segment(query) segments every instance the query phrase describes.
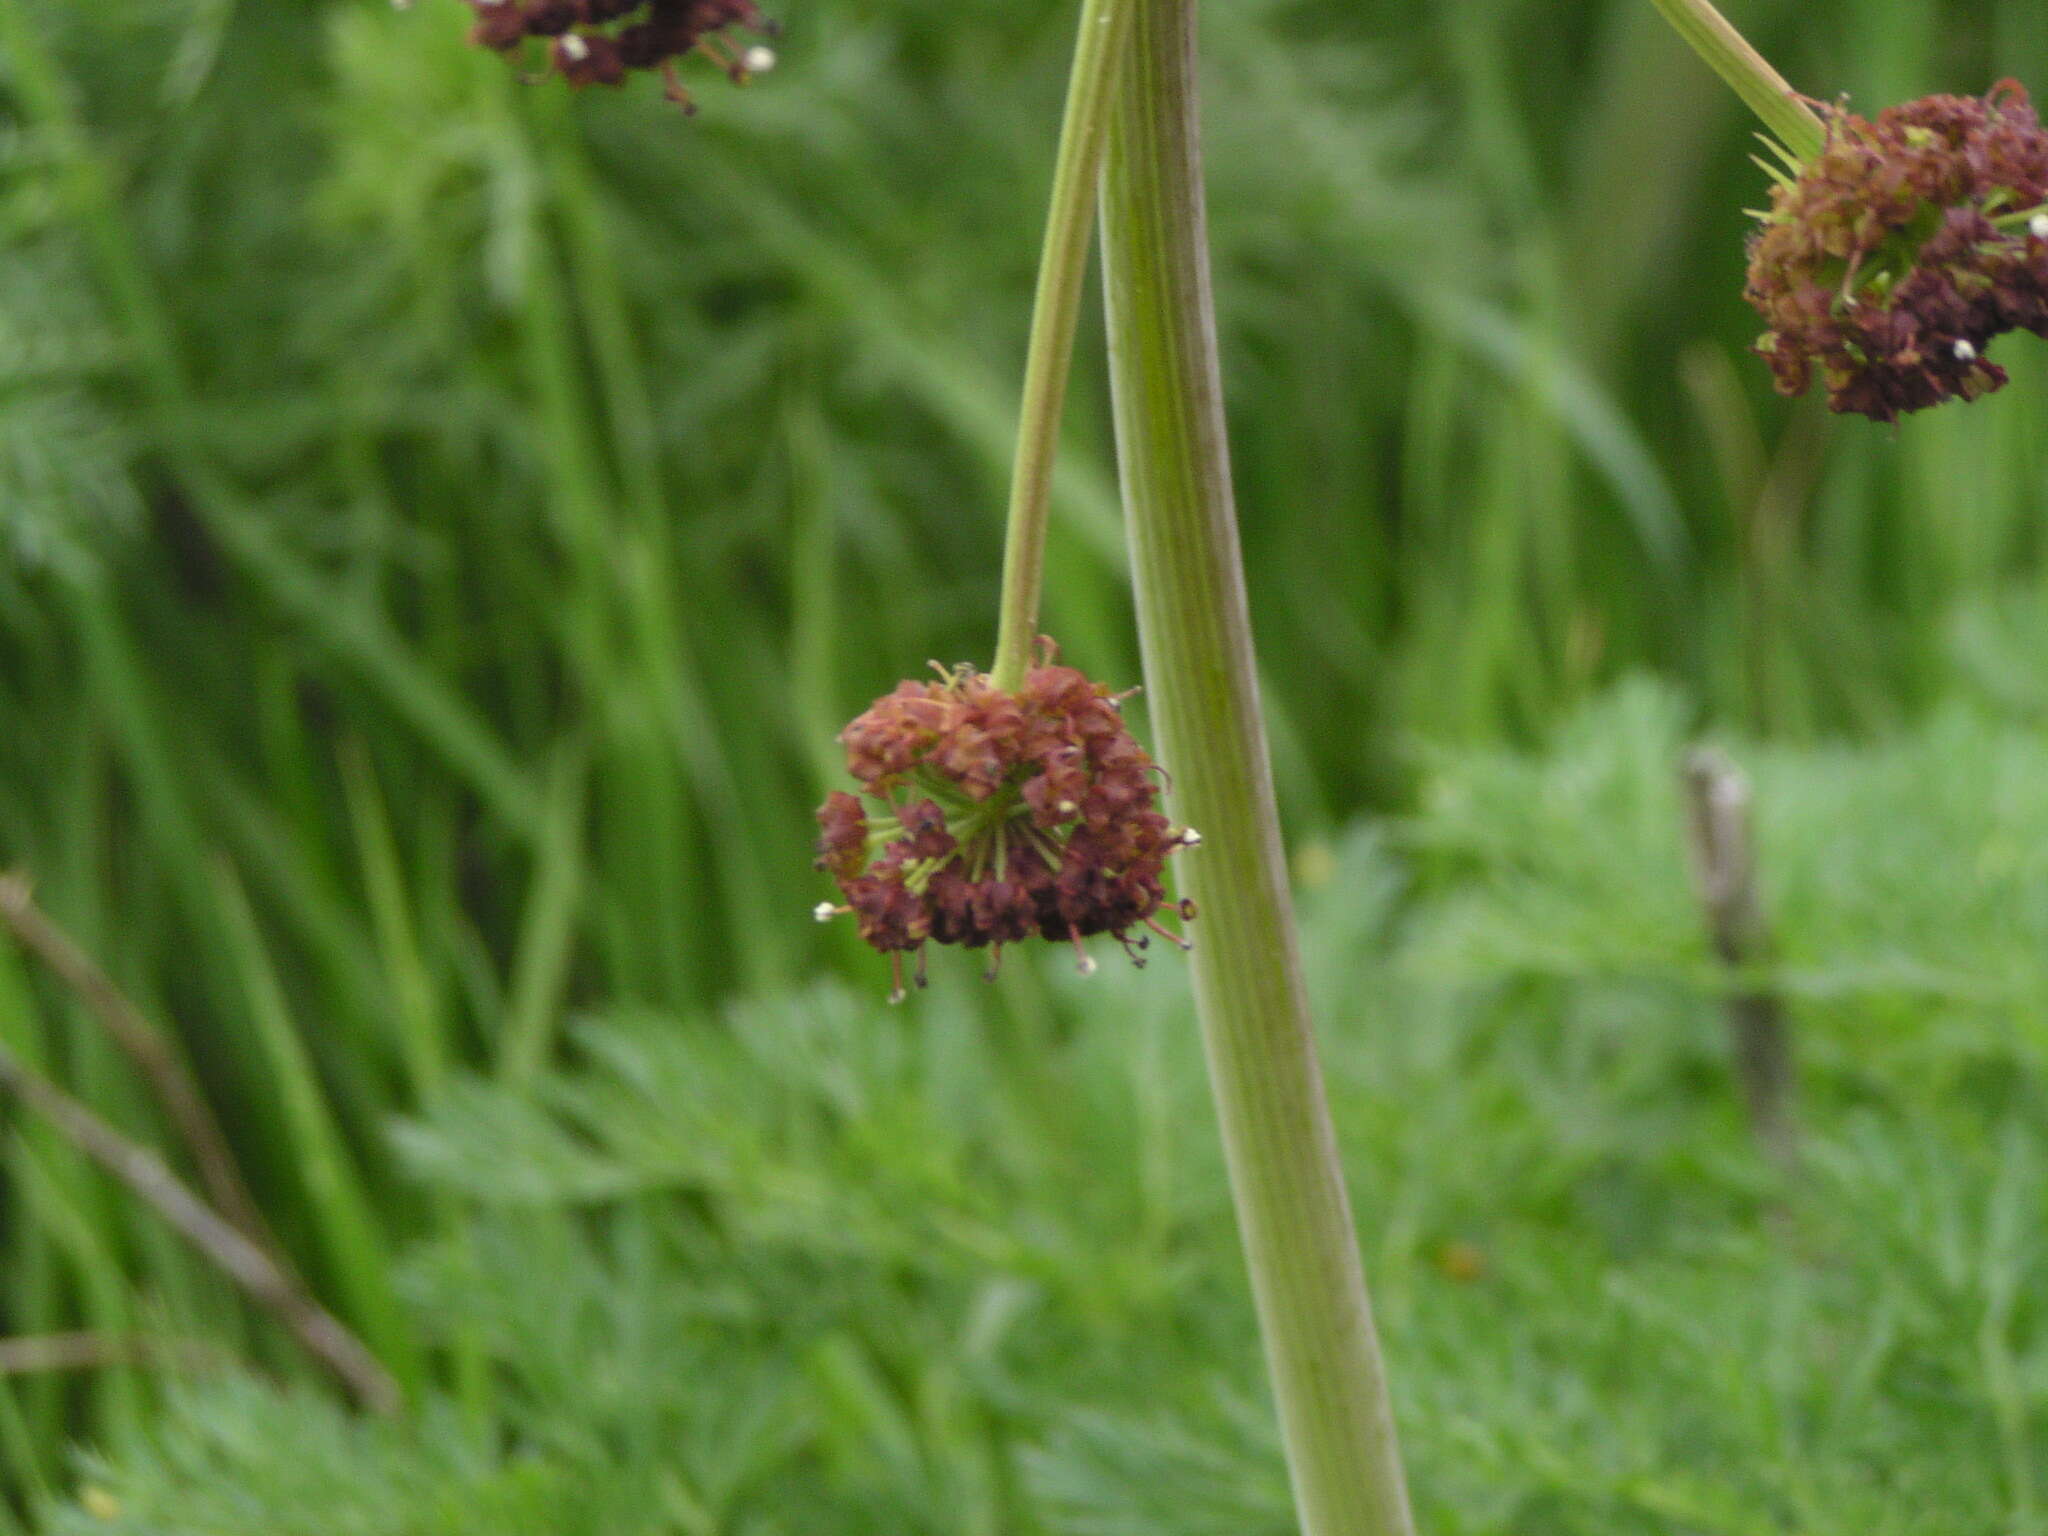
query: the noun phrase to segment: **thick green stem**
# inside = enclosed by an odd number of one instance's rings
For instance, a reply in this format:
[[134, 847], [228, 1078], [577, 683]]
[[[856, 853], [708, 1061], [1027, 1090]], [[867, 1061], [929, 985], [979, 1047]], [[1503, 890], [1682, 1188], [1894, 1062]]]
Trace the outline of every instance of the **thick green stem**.
[[1014, 691], [1022, 683], [1037, 635], [1052, 476], [1077, 320], [1083, 296], [1103, 148], [1118, 65], [1126, 45], [1133, 0], [1084, 0], [1055, 170], [1032, 319], [1009, 505], [997, 649], [992, 674], [996, 687]]
[[1412, 1526], [1383, 1371], [1308, 1013], [1265, 741], [1231, 488], [1201, 186], [1192, 0], [1139, 0], [1104, 172], [1104, 269], [1118, 446], [1148, 690], [1161, 760], [1170, 767], [1178, 817], [1202, 832], [1203, 846], [1175, 863], [1200, 910], [1193, 962], [1196, 996], [1236, 1207], [1302, 1527], [1307, 1536], [1409, 1536]]
[[1750, 45], [1708, 0], [1654, 0], [1661, 12], [1692, 49], [1727, 82], [1786, 148], [1801, 161], [1817, 156], [1825, 141], [1825, 127], [1820, 118], [1778, 72]]

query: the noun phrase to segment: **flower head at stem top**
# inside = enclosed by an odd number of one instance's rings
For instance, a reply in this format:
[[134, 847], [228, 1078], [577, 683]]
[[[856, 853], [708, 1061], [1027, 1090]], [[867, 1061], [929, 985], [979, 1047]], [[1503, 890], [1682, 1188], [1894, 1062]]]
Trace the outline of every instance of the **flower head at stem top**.
[[738, 84], [773, 67], [775, 52], [763, 44], [734, 48], [723, 37], [733, 27], [771, 36], [777, 29], [750, 0], [466, 0], [478, 17], [471, 36], [477, 44], [507, 53], [533, 38], [545, 41], [547, 67], [572, 85], [620, 85], [636, 70], [660, 73], [667, 96], [689, 112], [696, 110], [676, 71], [676, 61], [694, 53], [708, 58]]
[[834, 790], [820, 809], [819, 868], [834, 876], [847, 905], [820, 904], [821, 920], [850, 911], [865, 942], [890, 955], [901, 999], [903, 953], [916, 952], [921, 985], [926, 942], [995, 948], [1034, 937], [1075, 945], [1084, 975], [1095, 969], [1081, 942], [1092, 934], [1112, 933], [1140, 965], [1152, 932], [1183, 948], [1187, 941], [1158, 924], [1165, 860], [1200, 840], [1191, 830], [1173, 828], [1157, 807], [1156, 766], [1125, 725], [1118, 696], [1075, 669], [1055, 664], [1050, 642], [1041, 641], [1038, 661], [1013, 693], [970, 667], [940, 669], [934, 681], [907, 680], [853, 721], [841, 735], [850, 771], [875, 810], [854, 794]]
[[1826, 139], [1818, 154], [1777, 177], [1769, 209], [1752, 239], [1746, 296], [1769, 326], [1758, 345], [1782, 393], [1800, 394], [1819, 371], [1833, 410], [1885, 421], [1954, 398], [1973, 399], [2003, 386], [2008, 375], [1984, 355], [1993, 338], [2020, 328], [2048, 337], [2048, 138], [2023, 87], [2007, 79], [1982, 98], [1936, 95], [1889, 108], [1870, 121], [1839, 107], [1826, 109]]

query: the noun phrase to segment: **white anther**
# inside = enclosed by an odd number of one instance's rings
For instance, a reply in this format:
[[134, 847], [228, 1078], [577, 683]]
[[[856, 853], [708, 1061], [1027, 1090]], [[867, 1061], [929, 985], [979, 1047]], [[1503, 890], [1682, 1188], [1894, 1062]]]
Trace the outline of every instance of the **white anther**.
[[1191, 826], [1183, 829], [1179, 839], [1180, 846], [1194, 848], [1202, 845], [1203, 839], [1200, 833]]
[[2028, 227], [2031, 234], [2036, 238], [2048, 241], [2048, 212], [2036, 213], [2030, 220]]
[[1071, 815], [1077, 812], [1079, 808], [1076, 802], [1070, 799], [1064, 799], [1058, 803], [1057, 808], [1062, 814]]
[[899, 987], [890, 992], [887, 999], [888, 1003], [892, 1005], [899, 1005], [906, 1001], [907, 993], [903, 988]]
[[745, 49], [741, 55], [740, 62], [743, 69], [750, 74], [761, 74], [771, 71], [777, 64], [778, 58], [774, 49], [765, 45], [757, 44]]
[[1953, 345], [1953, 355], [1958, 361], [1966, 363], [1975, 361], [1978, 355], [1976, 347], [1966, 339], [1957, 339]]
[[822, 901], [815, 906], [813, 914], [816, 921], [822, 924], [830, 921], [839, 914], [840, 908], [830, 901]]
[[1094, 975], [1097, 970], [1097, 963], [1093, 957], [1084, 954], [1077, 961], [1076, 969], [1081, 976], [1086, 977]]
[[571, 62], [580, 62], [587, 58], [590, 51], [588, 43], [580, 36], [574, 33], [566, 33], [559, 39], [559, 46], [563, 57]]

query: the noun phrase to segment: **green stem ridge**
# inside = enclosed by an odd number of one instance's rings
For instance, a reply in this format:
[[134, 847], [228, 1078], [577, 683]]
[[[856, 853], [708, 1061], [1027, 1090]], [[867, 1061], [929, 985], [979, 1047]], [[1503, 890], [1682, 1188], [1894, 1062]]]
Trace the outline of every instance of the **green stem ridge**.
[[1826, 129], [1820, 118], [1767, 60], [1743, 38], [1709, 0], [1653, 0], [1660, 11], [1691, 48], [1725, 80], [1794, 157], [1803, 162], [1817, 156], [1825, 142]]
[[1037, 636], [1052, 477], [1077, 321], [1084, 291], [1102, 154], [1117, 71], [1129, 34], [1133, 0], [1084, 0], [1051, 192], [1048, 222], [1035, 293], [1008, 514], [998, 639], [992, 675], [995, 686], [1012, 692], [1021, 686]]
[[1261, 712], [1232, 493], [1206, 241], [1195, 89], [1194, 0], [1140, 0], [1104, 169], [1104, 272], [1117, 438], [1148, 693], [1161, 760], [1172, 767], [1177, 817], [1202, 831], [1203, 847], [1180, 864], [1180, 876], [1201, 909], [1193, 975], [1212, 1087], [1301, 1526], [1306, 1536], [1411, 1536], [1412, 1522], [1375, 1330], [1307, 1007]]

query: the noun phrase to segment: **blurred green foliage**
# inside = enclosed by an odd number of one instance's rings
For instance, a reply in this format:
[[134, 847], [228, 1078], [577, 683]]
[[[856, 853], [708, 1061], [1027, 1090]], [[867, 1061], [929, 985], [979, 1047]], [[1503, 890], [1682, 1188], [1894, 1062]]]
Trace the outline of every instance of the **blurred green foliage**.
[[[0, 855], [185, 1044], [286, 1242], [326, 1297], [432, 1400], [405, 1430], [352, 1425], [301, 1388], [208, 1387], [167, 1413], [154, 1372], [0, 1381], [0, 1481], [22, 1502], [68, 1487], [74, 1436], [115, 1458], [96, 1473], [139, 1531], [1238, 1530], [1284, 1526], [1221, 1188], [1171, 964], [1084, 995], [1026, 965], [984, 997], [954, 973], [915, 1015], [879, 1017], [868, 960], [808, 921], [810, 824], [840, 722], [926, 658], [987, 657], [1016, 380], [1072, 17], [1061, 7], [791, 0], [781, 70], [684, 122], [646, 90], [566, 96], [466, 47], [455, 0], [0, 0]], [[1635, 0], [1253, 1], [1207, 8], [1209, 162], [1235, 459], [1284, 800], [1304, 847], [1392, 811], [1391, 850], [1349, 841], [1312, 944], [1403, 1415], [1433, 1531], [2038, 1531], [2039, 1324], [2028, 1301], [2043, 987], [2041, 515], [2048, 487], [2039, 347], [2011, 342], [2005, 395], [1881, 432], [1768, 396], [1739, 294], [1742, 209], [1762, 195], [1741, 110]], [[1669, 757], [1702, 724], [1754, 741], [1771, 893], [1815, 1096], [1815, 1231], [1788, 1253], [1720, 1077], [1711, 972], [1682, 876]], [[0, 1326], [221, 1339], [273, 1374], [303, 1375], [284, 1342], [60, 1141], [8, 1118]], [[1800, 85], [1861, 103], [2048, 73], [2032, 0], [1755, 0], [1730, 9]], [[1136, 680], [1101, 377], [1085, 337], [1058, 497], [1048, 625], [1094, 674]], [[0, 945], [0, 1037], [143, 1139], [163, 1131], [129, 1069], [77, 1010]], [[1471, 1240], [1486, 1278], [1454, 1281], [1441, 1256]]]
[[[487, 1393], [436, 1395], [404, 1426], [357, 1424], [329, 1400], [233, 1381], [183, 1386], [149, 1431], [85, 1466], [86, 1506], [48, 1525], [61, 1533], [864, 1532], [1272, 1533], [1292, 1530], [1202, 1076], [1187, 1028], [1185, 973], [1117, 970], [1085, 983], [1057, 969], [1037, 1036], [992, 1023], [971, 978], [951, 971], [909, 1011], [830, 985], [691, 1019], [615, 1009], [578, 1024], [569, 1069], [522, 1090], [469, 1077], [397, 1136], [407, 1170], [464, 1213], [404, 1265], [401, 1285], [429, 1349], [481, 1359]], [[1638, 690], [1577, 721], [1557, 755], [1456, 769], [1405, 835], [1445, 856], [1484, 843], [1483, 876], [1419, 890], [1386, 838], [1364, 833], [1316, 850], [1306, 933], [1335, 1110], [1350, 1164], [1425, 1529], [1454, 1533], [1984, 1533], [2029, 1530], [2047, 1460], [2036, 1423], [2048, 1362], [2040, 1296], [2043, 1040], [1976, 995], [1936, 999], [1882, 965], [1860, 985], [1892, 1011], [1793, 998], [1805, 1063], [1808, 1177], [1789, 1191], [1744, 1135], [1714, 1014], [1721, 981], [1698, 965], [1698, 917], [1679, 900], [1641, 911], [1632, 896], [1677, 848], [1677, 821], [1629, 815], [1671, 797], [1669, 700]], [[2038, 945], [1985, 942], [1970, 904], [1927, 902], [1912, 933], [1818, 916], [1792, 894], [1825, 877], [1834, 852], [1796, 827], [1820, 801], [1882, 849], [1893, 786], [1957, 743], [2043, 753], [2043, 738], [1961, 716], [1820, 780], [1801, 759], [1758, 770], [1761, 802], [1776, 807], [1760, 854], [1787, 948], [1855, 963], [1880, 944], [1915, 978], [1969, 946], [2039, 972]], [[1540, 893], [1638, 937], [1629, 963], [1562, 926], [1505, 954]], [[1974, 846], [2048, 838], [2048, 805], [2033, 793], [1961, 815]], [[2001, 877], [1931, 875], [1926, 884], [2043, 907], [2043, 872], [2009, 865]]]

